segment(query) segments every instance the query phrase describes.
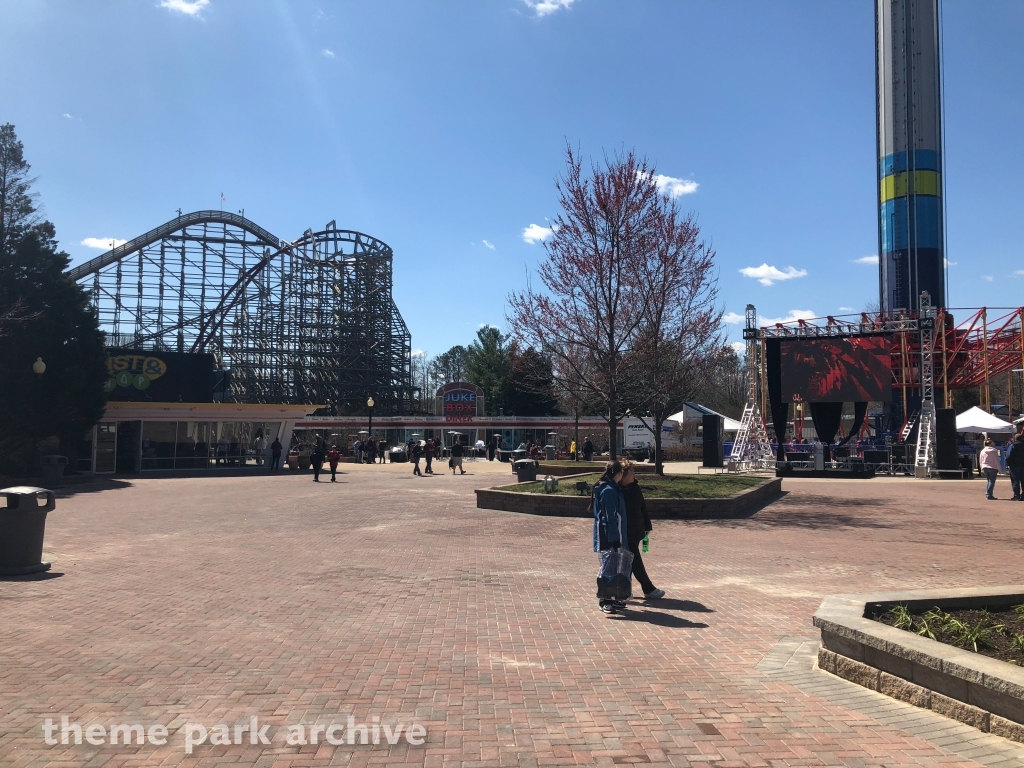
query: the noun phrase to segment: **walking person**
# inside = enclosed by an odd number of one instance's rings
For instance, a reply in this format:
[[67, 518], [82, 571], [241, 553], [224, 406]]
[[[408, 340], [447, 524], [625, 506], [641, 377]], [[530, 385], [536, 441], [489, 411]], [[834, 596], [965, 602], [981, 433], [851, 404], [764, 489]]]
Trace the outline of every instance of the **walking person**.
[[279, 439], [276, 437], [271, 445], [272, 459], [270, 468], [271, 472], [279, 470], [280, 466], [281, 456], [283, 451], [283, 447]]
[[497, 435], [492, 435], [487, 447], [487, 456], [489, 461], [494, 461], [497, 449]]
[[432, 464], [435, 448], [435, 443], [433, 439], [429, 439], [426, 443], [424, 451], [425, 465], [424, 472], [427, 474], [433, 474]]
[[986, 438], [984, 442], [984, 446], [980, 452], [979, 465], [987, 481], [986, 486], [986, 499], [995, 500], [994, 493], [995, 482], [1000, 469], [1000, 465], [998, 453], [991, 438]]
[[627, 513], [627, 532], [629, 548], [633, 555], [632, 573], [639, 583], [647, 600], [656, 600], [665, 596], [664, 590], [656, 588], [647, 574], [641, 555], [641, 545], [644, 539], [652, 530], [652, 525], [642, 490], [636, 480], [635, 467], [631, 461], [623, 461], [623, 476], [620, 482]]
[[419, 441], [415, 441], [412, 446], [412, 459], [414, 463], [414, 467], [413, 474], [417, 476], [422, 476], [419, 463], [423, 453], [423, 447]]
[[[593, 543], [594, 551], [598, 553], [629, 546], [626, 504], [619, 484], [624, 475], [622, 463], [618, 460], [608, 462], [603, 475], [593, 490], [593, 504], [594, 524]], [[601, 599], [598, 606], [605, 613], [611, 614], [625, 610], [625, 603], [620, 601]]]
[[314, 482], [319, 482], [319, 477], [325, 458], [324, 452], [318, 443], [310, 455], [310, 459], [314, 474]]
[[594, 452], [594, 446], [592, 442], [590, 437], [588, 436], [583, 446], [583, 453], [584, 461], [588, 462], [592, 461]]
[[1024, 429], [1011, 444], [1005, 457], [1005, 463], [1010, 476], [1013, 493], [1013, 500], [1024, 501], [1024, 488], [1022, 484], [1024, 480]]
[[451, 467], [454, 476], [456, 468], [459, 470], [462, 475], [466, 474], [463, 468], [463, 462], [464, 448], [461, 442], [461, 437], [457, 437], [451, 449]]
[[328, 452], [326, 457], [331, 471], [331, 483], [336, 482], [336, 475], [337, 467], [341, 457], [341, 454], [338, 450], [337, 445], [332, 445], [331, 450]]

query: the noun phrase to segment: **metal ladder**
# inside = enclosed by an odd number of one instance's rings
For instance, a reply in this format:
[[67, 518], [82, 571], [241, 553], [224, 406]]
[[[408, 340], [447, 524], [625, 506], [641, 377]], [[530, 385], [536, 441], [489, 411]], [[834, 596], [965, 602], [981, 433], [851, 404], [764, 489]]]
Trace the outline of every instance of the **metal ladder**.
[[900, 443], [906, 443], [913, 431], [920, 417], [920, 412], [915, 412], [908, 420], [901, 432], [899, 440]]
[[934, 450], [936, 413], [934, 399], [934, 371], [933, 360], [936, 311], [932, 307], [929, 292], [922, 292], [920, 301], [921, 369], [921, 385], [922, 403], [919, 422], [918, 438], [915, 462], [915, 476], [926, 478], [935, 467], [935, 454]]

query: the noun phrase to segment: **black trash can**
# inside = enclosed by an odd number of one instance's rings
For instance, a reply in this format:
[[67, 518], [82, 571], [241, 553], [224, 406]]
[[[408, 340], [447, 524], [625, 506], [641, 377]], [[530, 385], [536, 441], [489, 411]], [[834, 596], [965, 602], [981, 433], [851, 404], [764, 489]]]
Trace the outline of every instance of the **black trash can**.
[[[47, 562], [42, 562], [43, 544], [46, 514], [56, 506], [53, 492], [43, 488], [19, 486], [0, 490], [0, 497], [6, 497], [6, 507], [0, 507], [0, 576], [29, 574], [48, 570], [52, 565]], [[39, 504], [40, 499], [45, 499], [43, 505]]]
[[545, 452], [546, 460], [550, 461], [554, 461], [556, 458], [556, 454], [557, 448], [553, 445], [545, 445]]
[[514, 468], [519, 482], [536, 481], [537, 477], [537, 462], [530, 459], [521, 459], [514, 462]]
[[50, 489], [62, 487], [62, 478], [68, 461], [67, 457], [60, 455], [47, 455], [42, 457], [42, 466], [41, 468], [42, 482], [45, 487]]

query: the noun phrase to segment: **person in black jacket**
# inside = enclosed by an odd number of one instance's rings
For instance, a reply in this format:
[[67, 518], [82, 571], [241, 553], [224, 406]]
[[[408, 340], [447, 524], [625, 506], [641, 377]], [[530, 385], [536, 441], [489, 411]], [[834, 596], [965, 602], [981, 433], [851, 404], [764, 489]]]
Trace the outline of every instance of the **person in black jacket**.
[[1024, 429], [1011, 444], [1005, 458], [1005, 463], [1010, 477], [1014, 500], [1024, 501], [1024, 488], [1021, 483], [1024, 479]]
[[325, 454], [319, 444], [318, 444], [310, 455], [310, 460], [314, 474], [314, 482], [319, 482], [319, 477], [325, 458]]
[[633, 555], [632, 572], [642, 589], [647, 600], [659, 599], [665, 596], [664, 590], [656, 588], [647, 574], [641, 555], [641, 542], [653, 528], [641, 488], [636, 482], [634, 465], [628, 461], [623, 461], [623, 476], [619, 482], [625, 502], [627, 517], [627, 536], [628, 546]]
[[461, 443], [461, 437], [457, 437], [451, 449], [451, 467], [454, 476], [456, 468], [459, 470], [462, 475], [466, 474], [463, 468], [463, 462], [464, 448]]

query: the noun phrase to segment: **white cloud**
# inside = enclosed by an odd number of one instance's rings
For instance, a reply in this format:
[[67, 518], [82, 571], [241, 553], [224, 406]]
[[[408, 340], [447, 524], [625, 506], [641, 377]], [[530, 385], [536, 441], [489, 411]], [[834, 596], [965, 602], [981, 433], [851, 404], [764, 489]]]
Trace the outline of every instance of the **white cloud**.
[[795, 309], [790, 311], [786, 317], [778, 318], [762, 317], [758, 319], [758, 325], [762, 327], [781, 323], [786, 324], [795, 322], [798, 320], [806, 320], [818, 317], [817, 313], [811, 310], [805, 310]]
[[575, 0], [522, 0], [528, 7], [536, 13], [537, 17], [542, 17], [554, 13], [559, 10], [570, 8]]
[[724, 314], [722, 318], [722, 322], [729, 324], [734, 324], [743, 323], [745, 320], [745, 316], [734, 312], [729, 312]]
[[115, 247], [125, 244], [127, 241], [123, 239], [111, 238], [103, 238], [87, 237], [81, 241], [81, 245], [91, 248], [103, 250], [110, 250], [112, 241]]
[[485, 239], [481, 241], [484, 246], [491, 250], [495, 250], [495, 246], [491, 243]]
[[63, 112], [62, 117], [69, 120], [73, 120], [77, 118], [68, 113], [64, 113]]
[[866, 256], [853, 260], [853, 263], [865, 265], [879, 265], [879, 257], [876, 255], [869, 255], [871, 256]]
[[946, 267], [955, 266], [959, 263], [957, 262], [951, 261], [947, 259], [944, 259], [944, 264]]
[[778, 281], [782, 281], [802, 277], [807, 275], [807, 270], [798, 270], [791, 266], [787, 267], [784, 271], [770, 265], [764, 263], [758, 267], [747, 267], [740, 270], [741, 274], [748, 277], [758, 279], [762, 285], [769, 286]]
[[329, 58], [335, 58], [335, 54], [332, 50], [328, 49], [325, 48], [322, 52], [322, 56]]
[[735, 351], [737, 355], [743, 355], [746, 350], [746, 346], [745, 342], [739, 341], [730, 343], [729, 346]]
[[837, 309], [840, 311], [847, 311], [851, 312], [854, 311], [854, 308], [850, 307], [841, 306]]
[[1024, 270], [1017, 270], [1014, 274], [1014, 275], [1019, 276], [1024, 276]]
[[205, 8], [209, 5], [210, 0], [162, 0], [159, 5], [164, 8], [191, 16], [196, 16]]
[[659, 174], [654, 177], [654, 179], [658, 192], [666, 195], [672, 199], [675, 199], [683, 195], [691, 194], [696, 192], [699, 184], [692, 180], [687, 180]]
[[990, 275], [981, 275], [982, 279], [989, 282], [993, 282], [994, 278]]
[[411, 353], [411, 357], [425, 357], [426, 354], [424, 350], [418, 349], [414, 349]]
[[522, 230], [522, 239], [527, 243], [532, 245], [547, 240], [553, 233], [553, 228], [545, 227], [532, 223]]

